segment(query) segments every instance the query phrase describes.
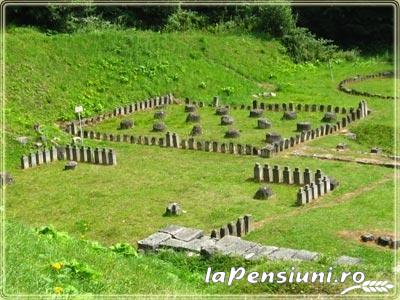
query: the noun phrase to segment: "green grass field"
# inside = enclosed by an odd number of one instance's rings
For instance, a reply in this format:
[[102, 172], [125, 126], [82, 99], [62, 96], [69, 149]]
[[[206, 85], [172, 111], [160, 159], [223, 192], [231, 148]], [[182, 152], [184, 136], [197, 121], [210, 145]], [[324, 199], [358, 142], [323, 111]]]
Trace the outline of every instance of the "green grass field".
[[[34, 123], [41, 123], [48, 146], [55, 137], [60, 144], [70, 142], [72, 138], [58, 128], [58, 122], [75, 118], [73, 111], [74, 105], [83, 104], [86, 117], [111, 110], [116, 106], [171, 92], [179, 99], [189, 98], [210, 103], [213, 96], [219, 95], [224, 104], [251, 104], [255, 93], [276, 90], [276, 98], [258, 100], [269, 103], [290, 103], [331, 104], [335, 106], [355, 107], [362, 98], [345, 94], [337, 90], [338, 81], [359, 74], [366, 74], [393, 68], [392, 63], [381, 57], [360, 57], [353, 61], [337, 61], [332, 65], [333, 81], [327, 64], [293, 64], [279, 42], [247, 35], [213, 34], [202, 32], [170, 33], [130, 30], [48, 35], [26, 28], [13, 28], [6, 33], [6, 141], [6, 166], [16, 182], [6, 187], [6, 292], [12, 294], [37, 293], [54, 293], [54, 287], [63, 287], [63, 293], [118, 294], [224, 294], [233, 293], [259, 294], [336, 293], [343, 289], [343, 285], [252, 285], [241, 283], [228, 287], [224, 285], [206, 285], [202, 280], [208, 266], [227, 270], [232, 266], [244, 264], [253, 270], [291, 268], [292, 262], [245, 262], [230, 258], [215, 258], [211, 260], [168, 252], [150, 256], [124, 257], [86, 241], [97, 241], [107, 247], [119, 242], [135, 243], [166, 224], [177, 224], [201, 228], [207, 232], [247, 213], [253, 214], [257, 227], [246, 239], [266, 244], [320, 252], [325, 256], [321, 262], [293, 264], [301, 270], [326, 270], [338, 255], [361, 257], [365, 263], [358, 267], [337, 267], [336, 271], [361, 269], [372, 280], [382, 279], [393, 280], [394, 250], [358, 242], [359, 235], [365, 232], [394, 234], [394, 196], [393, 169], [358, 164], [279, 155], [271, 159], [117, 143], [86, 140], [85, 145], [98, 145], [115, 148], [117, 154], [118, 166], [99, 166], [81, 163], [74, 172], [64, 172], [62, 162], [25, 170], [19, 170], [19, 155], [29, 152], [39, 135], [33, 129]], [[297, 187], [271, 184], [276, 195], [267, 202], [251, 199], [260, 185], [250, 180], [255, 162], [319, 169], [341, 182], [338, 189], [309, 205], [302, 207], [295, 206]], [[350, 145], [356, 151], [368, 151], [371, 147], [380, 146], [386, 153], [393, 154], [394, 102], [371, 98], [367, 100], [372, 113], [367, 119], [353, 124], [349, 129], [359, 137]], [[111, 119], [89, 128], [100, 132], [152, 135], [153, 112], [141, 112], [125, 117], [136, 121], [132, 130], [117, 130], [121, 118]], [[261, 145], [267, 130], [255, 129], [257, 120], [249, 118], [247, 110], [231, 110], [237, 124], [233, 126], [243, 131], [237, 142]], [[297, 121], [311, 121], [314, 126], [320, 124], [323, 113], [299, 113], [298, 120], [280, 121], [282, 113], [266, 112], [265, 117], [273, 122], [272, 131], [277, 131], [285, 137], [293, 136]], [[220, 119], [209, 106], [200, 109], [203, 139], [225, 140], [223, 135], [227, 127], [219, 125]], [[75, 259], [100, 273], [91, 279], [59, 274], [50, 268], [51, 263]], [[187, 137], [193, 124], [186, 124], [182, 106], [169, 106], [165, 122], [169, 130]], [[52, 224], [56, 230], [67, 232], [70, 238], [51, 238], [39, 236], [31, 228]], [[311, 147], [332, 148], [343, 138], [339, 135], [324, 137], [306, 145]], [[186, 213], [179, 217], [162, 217], [168, 202], [180, 202]], [[27, 145], [19, 145], [14, 139], [23, 134], [31, 139]]]
[[356, 82], [349, 84], [349, 87], [358, 91], [365, 92], [367, 92], [371, 94], [379, 94], [385, 96], [394, 96], [395, 88], [395, 83], [393, 78], [372, 78], [374, 79], [369, 79], [358, 82]]

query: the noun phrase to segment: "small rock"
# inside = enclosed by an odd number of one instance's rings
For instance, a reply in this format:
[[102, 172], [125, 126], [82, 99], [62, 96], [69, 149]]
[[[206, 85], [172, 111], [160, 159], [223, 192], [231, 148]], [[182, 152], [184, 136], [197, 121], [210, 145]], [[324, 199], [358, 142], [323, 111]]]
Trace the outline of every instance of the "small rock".
[[321, 121], [324, 122], [336, 122], [337, 118], [335, 113], [331, 112], [326, 112], [324, 115], [324, 116]]
[[297, 124], [297, 129], [295, 129], [299, 132], [307, 131], [311, 130], [311, 124], [308, 122], [300, 122], [298, 123]]
[[346, 150], [348, 147], [348, 145], [344, 143], [339, 143], [336, 147], [337, 150]]
[[295, 120], [297, 117], [297, 113], [294, 111], [285, 111], [282, 118], [284, 120]]
[[69, 161], [65, 164], [64, 169], [65, 170], [74, 170], [76, 167], [78, 163], [75, 161]]
[[163, 111], [156, 111], [154, 114], [154, 119], [165, 119], [166, 113]]
[[21, 137], [17, 137], [16, 140], [18, 142], [23, 145], [26, 145], [27, 144], [29, 139], [27, 138], [29, 137], [23, 136], [19, 136]]
[[229, 109], [225, 107], [218, 107], [216, 110], [216, 115], [227, 115], [229, 113]]
[[132, 128], [134, 124], [132, 120], [124, 119], [126, 120], [122, 120], [120, 123], [120, 129], [128, 129]]
[[182, 214], [182, 210], [179, 204], [177, 203], [170, 203], [166, 208], [165, 215], [168, 216], [180, 215]]
[[196, 107], [195, 105], [191, 104], [186, 104], [185, 107], [185, 112], [195, 112], [197, 108]]
[[197, 125], [194, 125], [191, 131], [190, 135], [193, 136], [198, 136], [202, 134], [202, 128], [199, 124], [195, 124]]
[[370, 152], [374, 154], [381, 154], [382, 150], [380, 148], [376, 147], [373, 148], [372, 147]]
[[204, 247], [201, 247], [200, 251], [200, 255], [201, 255], [207, 258], [211, 258], [213, 256], [217, 253], [218, 253], [218, 248], [215, 246], [208, 246]]
[[200, 122], [200, 115], [194, 112], [191, 112], [187, 115], [186, 122]]
[[361, 259], [347, 256], [341, 256], [336, 260], [336, 264], [341, 265], [357, 265], [362, 263]]
[[345, 137], [346, 137], [351, 140], [356, 140], [356, 134], [351, 132], [347, 133], [346, 132]]
[[257, 124], [259, 129], [268, 129], [272, 127], [272, 123], [265, 119], [264, 118], [260, 118], [259, 120], [258, 118]]
[[369, 233], [368, 233], [361, 235], [361, 239], [363, 242], [374, 241], [375, 239], [374, 235]]
[[377, 244], [382, 246], [386, 246], [391, 245], [389, 244], [393, 241], [392, 240], [389, 236], [379, 236], [377, 240], [376, 241]]
[[156, 122], [158, 123], [154, 123], [153, 126], [153, 131], [156, 132], [162, 132], [166, 130], [166, 125], [162, 122]]
[[336, 179], [332, 177], [328, 177], [330, 181], [330, 189], [332, 190], [336, 189], [339, 185], [339, 183]]
[[240, 137], [240, 134], [239, 130], [235, 129], [229, 129], [225, 134], [225, 138], [236, 138]]
[[7, 172], [0, 172], [0, 187], [8, 184], [12, 184], [14, 181], [13, 177]]
[[225, 115], [221, 117], [221, 125], [232, 125], [234, 122], [234, 118], [228, 115]]
[[249, 117], [256, 118], [262, 117], [262, 116], [264, 112], [264, 110], [260, 109], [251, 109], [250, 112]]
[[254, 199], [265, 200], [272, 196], [273, 194], [272, 189], [269, 187], [268, 187], [265, 186], [258, 189], [254, 196]]

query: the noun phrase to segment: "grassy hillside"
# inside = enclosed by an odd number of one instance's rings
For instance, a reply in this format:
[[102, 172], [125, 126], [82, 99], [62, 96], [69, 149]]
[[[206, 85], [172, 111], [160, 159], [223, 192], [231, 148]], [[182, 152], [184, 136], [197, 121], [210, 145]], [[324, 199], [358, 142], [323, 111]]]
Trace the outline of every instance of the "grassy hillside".
[[[170, 92], [177, 97], [211, 102], [212, 97], [218, 95], [224, 103], [251, 104], [254, 94], [275, 90], [277, 97], [259, 100], [272, 103], [286, 102], [327, 104], [349, 107], [355, 106], [362, 98], [337, 91], [338, 81], [356, 74], [366, 74], [393, 69], [392, 63], [383, 57], [360, 57], [353, 61], [333, 61], [330, 69], [328, 64], [293, 64], [278, 41], [261, 39], [250, 35], [212, 34], [203, 32], [165, 33], [131, 30], [49, 35], [27, 28], [12, 28], [6, 34], [6, 165], [16, 182], [6, 187], [7, 247], [7, 292], [12, 294], [31, 293], [54, 293], [56, 287], [61, 287], [64, 293], [119, 294], [142, 293], [163, 294], [266, 293], [336, 293], [343, 289], [343, 285], [250, 285], [243, 282], [230, 287], [204, 284], [203, 277], [208, 266], [225, 270], [233, 266], [245, 265], [252, 269], [273, 271], [297, 267], [301, 270], [326, 270], [340, 254], [363, 258], [364, 264], [358, 267], [336, 267], [336, 271], [360, 269], [370, 280], [392, 280], [393, 250], [359, 242], [359, 235], [366, 231], [381, 234], [393, 234], [393, 170], [376, 166], [290, 157], [283, 154], [267, 161], [258, 157], [239, 156], [107, 142], [85, 141], [85, 145], [98, 145], [115, 148], [119, 164], [114, 167], [80, 164], [74, 172], [62, 172], [62, 162], [27, 170], [19, 170], [19, 156], [34, 148], [33, 144], [41, 135], [33, 130], [34, 123], [42, 124], [47, 145], [55, 137], [59, 143], [70, 142], [71, 137], [59, 130], [57, 122], [75, 119], [73, 111], [75, 105], [84, 105], [86, 117], [110, 110], [119, 105]], [[107, 247], [118, 242], [128, 242], [132, 244], [163, 226], [171, 223], [193, 226], [209, 231], [246, 213], [252, 213], [257, 225], [247, 239], [270, 245], [305, 249], [322, 253], [323, 261], [311, 263], [267, 262], [249, 263], [226, 258], [207, 260], [178, 253], [123, 257], [84, 239], [98, 241]], [[255, 161], [286, 166], [319, 169], [340, 181], [340, 186], [332, 193], [305, 207], [294, 206], [296, 188], [271, 184], [276, 196], [268, 201], [257, 201], [252, 198], [259, 185], [249, 180]], [[367, 99], [372, 112], [368, 119], [351, 124], [350, 130], [359, 136], [353, 149], [367, 150], [374, 146], [382, 147], [388, 153], [393, 153], [394, 101]], [[204, 124], [207, 135], [213, 138], [221, 135], [218, 119], [207, 106]], [[56, 261], [82, 268], [92, 275], [82, 278], [68, 271], [58, 273], [49, 266]], [[39, 235], [31, 228], [51, 224], [70, 235], [53, 238]], [[167, 202], [180, 202], [187, 213], [177, 218], [162, 217]], [[182, 126], [183, 114], [169, 109], [171, 125], [186, 133], [191, 126]], [[152, 116], [151, 112], [132, 115], [139, 121], [138, 131], [148, 132]], [[254, 125], [238, 109], [235, 116], [247, 130], [253, 130]], [[319, 145], [334, 147], [340, 136], [321, 137]], [[109, 131], [115, 131], [119, 121], [111, 120], [96, 127]], [[15, 137], [27, 135], [31, 141], [25, 146], [16, 143]], [[290, 127], [281, 126], [286, 136], [294, 129]], [[313, 123], [319, 123], [320, 115], [310, 116]], [[243, 138], [253, 141], [263, 134]], [[279, 116], [274, 116], [273, 122], [279, 123]]]

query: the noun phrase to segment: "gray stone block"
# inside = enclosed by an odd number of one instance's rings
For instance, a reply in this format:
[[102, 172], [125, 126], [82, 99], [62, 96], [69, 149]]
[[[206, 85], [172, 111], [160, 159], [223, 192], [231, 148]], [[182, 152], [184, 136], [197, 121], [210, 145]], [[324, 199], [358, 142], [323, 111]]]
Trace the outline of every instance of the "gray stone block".
[[356, 258], [347, 256], [340, 256], [336, 261], [335, 263], [339, 265], [357, 265], [362, 263], [360, 262], [362, 262], [360, 258]]
[[139, 249], [148, 250], [154, 250], [158, 248], [160, 244], [161, 243], [167, 241], [165, 240], [171, 239], [171, 235], [170, 235], [166, 233], [158, 232], [151, 235], [145, 239], [140, 241], [138, 241], [138, 247]]
[[186, 228], [185, 227], [172, 236], [176, 239], [178, 239], [184, 241], [191, 241], [191, 240], [199, 238], [203, 236], [203, 231], [198, 229]]
[[311, 252], [306, 250], [296, 250], [296, 251], [293, 257], [291, 258], [306, 261], [313, 261], [318, 259], [319, 258], [319, 254], [315, 252]]
[[267, 255], [267, 258], [271, 260], [288, 260], [292, 259], [296, 252], [296, 250], [292, 249], [284, 248], [280, 248]]

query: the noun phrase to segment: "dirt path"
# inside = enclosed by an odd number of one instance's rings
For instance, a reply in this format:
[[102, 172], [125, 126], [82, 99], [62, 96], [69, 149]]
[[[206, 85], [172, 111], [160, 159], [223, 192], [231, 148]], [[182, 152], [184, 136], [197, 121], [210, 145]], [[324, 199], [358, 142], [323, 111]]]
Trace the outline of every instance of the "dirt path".
[[360, 195], [366, 192], [370, 191], [374, 189], [380, 185], [393, 180], [393, 174], [387, 174], [381, 179], [366, 186], [362, 186], [357, 189], [350, 192], [344, 194], [339, 197], [332, 200], [328, 202], [318, 201], [313, 202], [308, 204], [302, 209], [296, 209], [290, 212], [283, 215], [275, 216], [271, 216], [259, 221], [254, 223], [254, 229], [260, 228], [264, 225], [273, 221], [295, 216], [302, 214], [314, 209], [323, 208], [327, 208], [336, 206], [342, 203]]

